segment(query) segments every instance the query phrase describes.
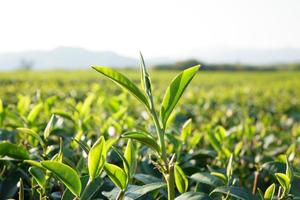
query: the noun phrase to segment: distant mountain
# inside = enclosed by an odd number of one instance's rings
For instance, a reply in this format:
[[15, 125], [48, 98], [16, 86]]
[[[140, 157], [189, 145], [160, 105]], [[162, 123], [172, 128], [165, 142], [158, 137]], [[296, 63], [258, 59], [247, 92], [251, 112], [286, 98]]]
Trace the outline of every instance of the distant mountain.
[[60, 47], [50, 51], [28, 51], [16, 53], [12, 53], [0, 54], [0, 69], [6, 70], [11, 69], [16, 69], [20, 68], [23, 64], [32, 64], [33, 69], [38, 69], [40, 70], [45, 69], [84, 69], [91, 65], [103, 65], [117, 67], [137, 66], [139, 62], [137, 59], [135, 59], [119, 55], [113, 52], [97, 52], [86, 50], [81, 48], [65, 47]]
[[239, 63], [255, 65], [259, 65], [278, 64], [293, 63], [300, 62], [300, 49], [293, 48], [271, 49], [239, 49], [221, 48], [216, 49], [197, 50], [189, 53], [185, 56], [189, 58], [191, 57], [196, 58], [205, 62], [210, 63]]
[[[86, 69], [92, 64], [109, 66], [112, 67], [139, 67], [139, 60], [137, 59], [120, 55], [113, 52], [105, 51], [96, 52], [80, 48], [66, 47], [60, 47], [49, 51], [27, 51], [15, 53], [10, 53], [0, 54], [0, 70], [13, 70], [27, 65], [39, 70], [50, 69]], [[170, 64], [174, 63], [178, 60], [186, 58], [194, 58], [206, 63], [239, 63], [257, 65], [280, 63], [300, 62], [300, 49], [284, 49], [270, 50], [248, 49], [232, 49], [220, 48], [218, 49], [195, 50], [192, 52], [186, 52], [185, 54], [176, 56], [173, 58], [154, 58], [146, 59], [146, 64], [150, 66], [160, 64]]]

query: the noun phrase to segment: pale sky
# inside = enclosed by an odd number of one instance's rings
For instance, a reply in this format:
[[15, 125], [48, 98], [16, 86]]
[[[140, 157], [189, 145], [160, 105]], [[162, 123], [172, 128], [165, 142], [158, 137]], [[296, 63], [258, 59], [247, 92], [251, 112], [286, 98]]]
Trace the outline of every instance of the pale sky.
[[17, 52], [27, 50], [49, 50], [61, 46], [82, 47], [90, 50], [113, 51], [124, 55], [137, 57], [139, 49], [148, 57], [155, 57], [176, 55], [201, 49], [218, 48], [252, 48], [267, 49], [290, 48], [300, 48], [300, 0], [184, 0], [180, 1], [172, 0], [153, 0], [149, 1], [141, 0], [108, 0], [104, 1], [96, 0], [4, 0], [0, 2], [0, 53], [9, 52]]

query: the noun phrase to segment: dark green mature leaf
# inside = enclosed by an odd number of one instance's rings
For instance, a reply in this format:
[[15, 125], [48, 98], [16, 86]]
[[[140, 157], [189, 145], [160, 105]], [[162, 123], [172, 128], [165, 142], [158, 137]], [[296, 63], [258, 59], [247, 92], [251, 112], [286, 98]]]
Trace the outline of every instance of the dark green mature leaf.
[[45, 188], [46, 181], [45, 174], [40, 168], [36, 167], [30, 167], [29, 170], [29, 172], [33, 177], [38, 184], [42, 189], [46, 189]]
[[149, 104], [147, 98], [143, 92], [131, 81], [125, 76], [122, 74], [112, 69], [106, 67], [100, 66], [92, 66], [92, 68], [115, 82], [127, 90], [141, 102], [148, 108], [149, 108]]
[[128, 188], [128, 189], [125, 193], [125, 200], [134, 200], [138, 199], [144, 195], [145, 195], [150, 192], [152, 192], [159, 189], [166, 187], [166, 184], [163, 182], [155, 182], [157, 183], [144, 184], [146, 185], [133, 187]]
[[89, 152], [88, 157], [88, 167], [90, 178], [93, 179], [97, 176], [99, 175], [103, 168], [106, 158], [105, 140], [103, 136], [101, 136], [92, 147]]
[[[86, 188], [82, 191], [80, 198], [80, 199], [84, 200], [88, 200], [93, 199], [93, 198], [103, 184], [103, 180], [99, 176], [89, 182], [89, 176], [84, 176], [80, 178], [82, 186], [85, 186], [82, 188]], [[62, 200], [73, 200], [75, 196], [67, 189], [63, 192]]]
[[185, 193], [184, 193], [177, 197], [175, 200], [212, 200], [212, 198], [210, 198], [207, 194], [199, 192], [187, 192]]
[[79, 176], [76, 171], [67, 165], [56, 161], [42, 161], [41, 163], [43, 167], [47, 169], [57, 176], [60, 181], [65, 184], [65, 185], [75, 196], [79, 197], [81, 192], [81, 184]]
[[180, 193], [183, 193], [187, 191], [188, 187], [188, 180], [182, 169], [181, 169], [179, 165], [175, 164], [174, 168], [175, 182], [177, 188]]
[[244, 200], [258, 200], [258, 198], [251, 193], [251, 192], [244, 188], [239, 187], [227, 186], [223, 186], [216, 188], [210, 193], [212, 194], [216, 193], [220, 193], [226, 195], [239, 199]]
[[108, 176], [111, 180], [119, 189], [124, 190], [126, 188], [127, 184], [127, 176], [123, 169], [115, 165], [109, 163], [105, 163], [104, 168], [104, 169]]
[[275, 184], [274, 183], [270, 186], [269, 186], [265, 192], [264, 196], [264, 200], [272, 200], [275, 192]]
[[171, 113], [178, 102], [184, 91], [197, 72], [200, 67], [200, 64], [196, 66], [192, 67], [185, 70], [175, 77], [167, 89], [165, 93], [161, 107], [160, 112], [161, 121], [164, 127], [165, 127], [166, 124]]
[[137, 131], [133, 132], [129, 132], [122, 134], [122, 138], [127, 138], [139, 141], [139, 142], [144, 144], [156, 151], [156, 152], [160, 152], [160, 148], [155, 139], [148, 133], [146, 133], [142, 131]]
[[157, 182], [161, 182], [161, 179], [158, 178], [147, 174], [136, 174], [135, 173], [134, 178], [144, 183], [145, 184], [147, 184]]
[[223, 184], [223, 182], [218, 178], [208, 173], [204, 172], [205, 173], [196, 173], [191, 176], [190, 179], [197, 182], [202, 183], [215, 187], [222, 186]]
[[12, 158], [26, 160], [24, 159], [29, 159], [29, 154], [27, 150], [22, 146], [21, 145], [13, 144], [9, 142], [5, 141], [1, 141], [3, 142], [0, 142], [0, 156], [7, 156]]

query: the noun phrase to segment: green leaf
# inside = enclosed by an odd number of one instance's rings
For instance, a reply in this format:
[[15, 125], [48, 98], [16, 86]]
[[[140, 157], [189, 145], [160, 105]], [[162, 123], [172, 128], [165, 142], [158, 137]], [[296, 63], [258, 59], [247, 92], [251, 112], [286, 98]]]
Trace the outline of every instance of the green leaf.
[[105, 163], [104, 168], [105, 171], [112, 182], [121, 190], [125, 190], [125, 189], [127, 185], [127, 176], [124, 170], [117, 166], [109, 163]]
[[54, 155], [52, 159], [50, 160], [61, 162], [63, 161], [63, 142], [61, 137], [59, 138], [60, 140], [60, 148], [58, 153]]
[[143, 56], [142, 55], [140, 51], [141, 70], [141, 82], [142, 87], [149, 98], [153, 98], [152, 97], [151, 80], [146, 68], [146, 67]]
[[122, 134], [121, 138], [126, 138], [136, 140], [141, 143], [145, 145], [146, 145], [154, 150], [154, 151], [159, 152], [160, 152], [160, 148], [155, 139], [148, 133], [141, 131], [136, 131], [134, 132], [129, 132]]
[[20, 184], [19, 189], [19, 200], [24, 200], [24, 185], [22, 179], [20, 179], [19, 184]]
[[226, 175], [223, 174], [218, 172], [211, 172], [210, 174], [218, 178], [224, 182], [225, 183], [227, 183], [228, 179], [227, 179]]
[[230, 179], [233, 173], [233, 156], [231, 153], [231, 156], [230, 156], [226, 170], [226, 175], [228, 179]]
[[0, 115], [4, 112], [3, 103], [1, 97], [0, 100]]
[[29, 154], [28, 152], [23, 146], [15, 144], [10, 143], [6, 141], [2, 141], [1, 143], [0, 141], [0, 156], [7, 156], [16, 159], [20, 159], [22, 160], [29, 159]]
[[128, 140], [126, 148], [124, 154], [125, 159], [126, 159], [129, 166], [129, 172], [127, 168], [124, 168], [126, 173], [130, 175], [130, 177], [132, 177], [135, 171], [137, 162], [136, 158], [136, 154], [134, 144], [133, 146], [132, 140]]
[[[93, 198], [103, 184], [103, 181], [100, 176], [97, 177], [91, 181], [89, 178], [89, 176], [84, 176], [80, 178], [82, 186], [85, 186], [82, 188], [86, 188], [82, 191], [80, 198], [80, 199], [85, 200], [96, 199], [94, 198]], [[61, 200], [74, 200], [75, 196], [69, 191], [71, 190], [66, 189], [64, 192], [62, 197]]]
[[135, 174], [134, 177], [136, 179], [139, 181], [144, 182], [142, 183], [147, 184], [157, 182], [161, 182], [161, 179], [158, 178], [147, 174]]
[[83, 141], [78, 140], [74, 138], [73, 137], [73, 141], [75, 141], [88, 156], [90, 149], [88, 145], [87, 147], [87, 143], [86, 145]]
[[200, 67], [200, 64], [196, 66], [192, 67], [185, 70], [175, 77], [167, 89], [164, 96], [161, 107], [160, 112], [161, 121], [163, 125], [164, 128], [166, 124], [171, 113], [178, 102], [184, 91], [190, 82], [197, 72]]
[[39, 168], [37, 167], [30, 167], [29, 170], [29, 172], [33, 177], [40, 187], [44, 190], [45, 190], [46, 179], [45, 176], [44, 172]]
[[56, 122], [56, 117], [53, 113], [44, 131], [44, 139], [46, 140], [49, 136], [52, 130], [52, 129]]
[[101, 136], [95, 143], [90, 150], [88, 156], [88, 165], [89, 175], [92, 180], [97, 176], [99, 175], [103, 168], [106, 158], [105, 140], [103, 136]]
[[223, 184], [223, 182], [218, 178], [208, 173], [203, 172], [205, 173], [196, 173], [191, 176], [190, 179], [197, 182], [202, 183], [215, 187], [222, 186]]
[[293, 169], [291, 164], [288, 159], [288, 156], [286, 156], [286, 174], [287, 176], [290, 180], [291, 183], [293, 179]]
[[32, 166], [39, 167], [37, 168], [44, 169], [40, 162], [39, 162], [32, 160], [24, 160], [23, 162]]
[[269, 186], [265, 192], [264, 196], [264, 200], [272, 200], [275, 192], [275, 184], [274, 183], [270, 186]]
[[32, 109], [27, 118], [27, 120], [31, 123], [33, 123], [36, 119], [36, 118], [41, 111], [43, 107], [43, 105], [44, 104], [40, 103], [38, 104]]
[[163, 182], [157, 182], [155, 183], [151, 183], [140, 186], [130, 187], [128, 189], [125, 193], [125, 199], [128, 200], [135, 200], [139, 199], [143, 196], [149, 193], [162, 188], [166, 187], [166, 184]]
[[122, 74], [112, 69], [106, 67], [98, 66], [92, 66], [92, 68], [115, 82], [125, 89], [134, 96], [141, 102], [149, 109], [149, 104], [147, 98], [143, 92], [131, 81], [125, 76]]
[[180, 136], [182, 141], [185, 142], [186, 142], [187, 138], [190, 136], [192, 129], [192, 119], [188, 119], [184, 124], [181, 131], [181, 136]]
[[227, 186], [220, 186], [222, 187], [215, 188], [210, 194], [210, 195], [216, 193], [220, 193], [232, 197], [243, 200], [258, 200], [258, 198], [251, 193], [251, 192], [244, 188], [239, 187]]
[[24, 134], [29, 135], [37, 140], [44, 149], [45, 145], [45, 144], [41, 137], [40, 138], [39, 134], [32, 130], [27, 128], [17, 128], [17, 131], [20, 133]]
[[81, 184], [79, 176], [76, 171], [69, 166], [65, 164], [55, 161], [42, 161], [41, 163], [43, 167], [47, 169], [53, 173], [75, 196], [79, 197], [81, 192]]
[[175, 183], [177, 188], [180, 193], [183, 193], [187, 191], [188, 187], [188, 180], [186, 176], [183, 171], [178, 164], [175, 164], [174, 169], [175, 179]]
[[177, 197], [175, 200], [212, 200], [212, 198], [210, 198], [207, 194], [200, 192], [187, 192], [185, 193], [184, 193]]
[[278, 181], [284, 190], [284, 192], [287, 192], [288, 194], [290, 187], [290, 181], [289, 177], [285, 174], [281, 173], [275, 173], [275, 175]]

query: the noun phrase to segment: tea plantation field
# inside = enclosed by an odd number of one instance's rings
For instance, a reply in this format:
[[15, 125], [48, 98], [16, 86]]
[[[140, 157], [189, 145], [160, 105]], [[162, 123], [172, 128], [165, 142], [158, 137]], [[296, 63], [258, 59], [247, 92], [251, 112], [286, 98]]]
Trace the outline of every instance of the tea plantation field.
[[[300, 199], [300, 72], [277, 71], [271, 72], [212, 72], [190, 69], [174, 80], [172, 85], [167, 89], [173, 79], [180, 71], [144, 71], [142, 78], [138, 70], [121, 70], [133, 83], [113, 71], [101, 68], [84, 71], [40, 71], [0, 72], [0, 199], [83, 199], [177, 199], [203, 200], [226, 199], [264, 200], [279, 199]], [[119, 82], [120, 87], [108, 78]]]

